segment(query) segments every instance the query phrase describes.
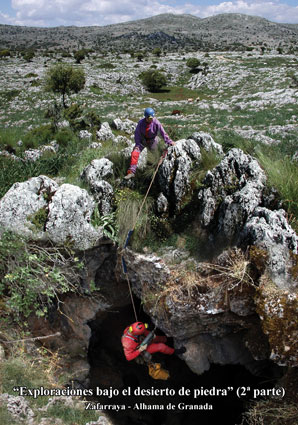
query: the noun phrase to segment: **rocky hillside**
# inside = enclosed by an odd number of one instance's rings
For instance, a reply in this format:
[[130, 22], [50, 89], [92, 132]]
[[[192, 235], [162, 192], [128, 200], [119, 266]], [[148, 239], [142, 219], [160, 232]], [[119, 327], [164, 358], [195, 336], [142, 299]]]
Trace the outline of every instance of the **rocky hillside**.
[[75, 49], [84, 47], [99, 50], [117, 49], [121, 51], [125, 49], [146, 49], [158, 46], [168, 50], [200, 48], [201, 49], [221, 49], [225, 48], [236, 50], [248, 46], [265, 44], [269, 47], [287, 46], [288, 47], [297, 45], [298, 37], [297, 25], [280, 24], [271, 22], [263, 18], [240, 14], [221, 14], [203, 19], [189, 15], [182, 15], [162, 14], [150, 18], [106, 26], [76, 27], [41, 28], [0, 25], [0, 45], [4, 48], [34, 48]]
[[[0, 190], [0, 377], [4, 376], [0, 400], [0, 424], [15, 425], [11, 417], [3, 421], [3, 413], [26, 417], [30, 425], [117, 425], [173, 425], [222, 423], [222, 412], [226, 411], [227, 424], [240, 424], [248, 402], [254, 399], [253, 410], [262, 405], [276, 417], [275, 425], [293, 424], [297, 414], [297, 372], [298, 358], [297, 335], [298, 244], [297, 139], [297, 59], [294, 54], [265, 53], [259, 47], [252, 52], [179, 52], [158, 57], [151, 52], [142, 62], [136, 56], [92, 53], [74, 68], [84, 70], [87, 82], [81, 92], [67, 95], [67, 108], [62, 107], [60, 94], [45, 93], [43, 83], [48, 69], [60, 62], [74, 65], [74, 58], [58, 53], [47, 56], [37, 54], [28, 62], [18, 54], [0, 60], [0, 107]], [[187, 404], [191, 406], [213, 404], [213, 411], [153, 411], [128, 409], [141, 397], [93, 397], [98, 404], [97, 417], [105, 410], [110, 418], [87, 418], [87, 411], [77, 413], [82, 419], [60, 420], [61, 394], [51, 400], [22, 396], [15, 385], [31, 388], [68, 388], [93, 393], [111, 388], [119, 391], [168, 388], [177, 393], [171, 398], [142, 396], [145, 405]], [[187, 351], [178, 357], [154, 354], [153, 361], [164, 362], [172, 377], [167, 382], [152, 380], [146, 366], [126, 361], [121, 344], [121, 336], [125, 327], [135, 320], [126, 278], [130, 280], [138, 318], [149, 323], [151, 330], [156, 324], [156, 333], [166, 335], [171, 348], [185, 346]], [[160, 155], [142, 150], [135, 180], [123, 181], [134, 144], [134, 130], [145, 106], [152, 106], [175, 144], [168, 152], [157, 174], [127, 249], [121, 249], [146, 193]], [[138, 74], [152, 67], [164, 71], [170, 79], [165, 90], [150, 93], [142, 84]], [[67, 375], [54, 380], [52, 365], [47, 366], [49, 379], [27, 380], [33, 365], [40, 364], [39, 351], [49, 358]], [[217, 396], [179, 397], [178, 390], [182, 388], [193, 390], [226, 389], [230, 394]], [[202, 63], [197, 72], [191, 72], [185, 62], [194, 55]], [[21, 353], [28, 354], [31, 368], [10, 367], [22, 358]], [[277, 385], [285, 390], [281, 398], [270, 397]], [[112, 412], [103, 406], [124, 405], [124, 410]], [[236, 395], [237, 388], [251, 389], [243, 398]], [[127, 263], [127, 277], [121, 268], [121, 254]], [[55, 419], [48, 418], [56, 401]], [[265, 398], [254, 392], [259, 388], [266, 392]], [[15, 350], [14, 341], [20, 342], [20, 351]]]
[[[240, 365], [253, 376], [268, 377], [272, 388], [277, 377], [285, 377], [298, 366], [297, 333], [297, 261], [298, 237], [287, 221], [285, 210], [274, 207], [273, 196], [266, 188], [266, 176], [256, 160], [239, 149], [231, 149], [225, 156], [221, 147], [207, 133], [195, 132], [188, 139], [178, 140], [175, 146], [170, 148], [160, 168], [152, 190], [155, 195], [156, 217], [165, 223], [177, 224], [188, 215], [185, 200], [187, 196], [192, 210], [191, 224], [195, 237], [202, 242], [198, 252], [202, 260], [192, 257], [187, 249], [166, 246], [160, 256], [144, 247], [143, 254], [130, 249], [119, 252], [115, 244], [107, 236], [105, 223], [98, 227], [91, 219], [96, 203], [101, 214], [112, 210], [115, 196], [120, 209], [119, 190], [115, 179], [116, 164], [106, 158], [94, 159], [80, 174], [90, 192], [72, 184], [60, 184], [46, 176], [35, 177], [21, 183], [15, 183], [0, 201], [0, 227], [21, 235], [26, 234], [38, 244], [51, 243], [55, 246], [70, 246], [83, 264], [80, 273], [81, 296], [77, 293], [56, 294], [61, 300], [59, 309], [52, 308], [50, 314], [39, 318], [32, 314], [27, 322], [33, 335], [54, 335], [44, 343], [52, 351], [63, 349], [71, 359], [71, 377], [83, 388], [123, 388], [141, 380], [140, 387], [153, 385], [149, 377], [132, 362], [128, 365], [122, 354], [120, 339], [123, 329], [133, 318], [126, 279], [130, 280], [137, 304], [141, 302], [143, 309], [139, 311], [139, 319], [148, 320], [172, 340], [175, 347], [185, 346], [188, 350], [181, 357], [181, 364], [170, 363], [173, 375], [168, 385], [173, 389], [183, 385], [202, 385], [201, 375], [215, 364], [229, 366]], [[203, 155], [215, 150], [220, 158], [219, 164], [207, 172], [198, 191], [190, 183], [191, 171], [201, 163]], [[136, 197], [136, 183], [130, 182], [121, 191], [122, 202], [134, 191]], [[129, 122], [117, 119], [113, 126], [128, 132]], [[142, 412], [131, 412], [129, 423], [137, 424]], [[120, 267], [120, 256], [126, 257], [127, 275]], [[180, 374], [174, 372], [174, 367], [185, 368], [185, 363], [188, 367]], [[182, 413], [177, 424], [185, 423], [187, 415]], [[227, 377], [224, 385], [229, 386], [232, 378]], [[285, 385], [294, 385], [293, 376]], [[9, 273], [4, 278], [11, 279], [13, 274]], [[127, 397], [122, 403], [131, 403]], [[98, 397], [102, 404], [105, 398]], [[91, 287], [95, 292], [90, 296]]]

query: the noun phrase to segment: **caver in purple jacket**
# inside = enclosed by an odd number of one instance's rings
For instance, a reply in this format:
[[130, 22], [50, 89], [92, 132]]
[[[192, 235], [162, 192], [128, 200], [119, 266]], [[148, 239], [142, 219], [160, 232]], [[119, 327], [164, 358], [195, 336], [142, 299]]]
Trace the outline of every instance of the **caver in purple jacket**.
[[160, 135], [168, 146], [172, 145], [174, 143], [169, 137], [163, 128], [160, 122], [155, 118], [149, 123], [146, 120], [146, 118], [142, 118], [139, 122], [136, 128], [134, 138], [135, 136], [135, 145], [131, 157], [131, 161], [128, 173], [135, 173], [139, 157], [141, 151], [146, 147], [152, 150], [156, 148], [158, 143], [158, 139], [157, 136]]

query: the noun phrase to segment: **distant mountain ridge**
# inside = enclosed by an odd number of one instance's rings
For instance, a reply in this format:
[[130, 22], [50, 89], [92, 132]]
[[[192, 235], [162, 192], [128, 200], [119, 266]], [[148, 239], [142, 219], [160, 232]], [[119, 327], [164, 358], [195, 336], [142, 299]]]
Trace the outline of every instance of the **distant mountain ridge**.
[[36, 49], [44, 48], [59, 49], [67, 49], [92, 48], [98, 50], [148, 49], [156, 47], [160, 47], [169, 50], [174, 50], [178, 48], [217, 49], [231, 49], [236, 50], [248, 46], [258, 46], [265, 45], [270, 48], [285, 47], [297, 49], [298, 41], [298, 25], [274, 23], [260, 17], [241, 14], [222, 14], [202, 19], [191, 15], [161, 14], [153, 17], [111, 25], [103, 26], [75, 27], [76, 26], [47, 28], [0, 25], [0, 48], [19, 49], [31, 48]]

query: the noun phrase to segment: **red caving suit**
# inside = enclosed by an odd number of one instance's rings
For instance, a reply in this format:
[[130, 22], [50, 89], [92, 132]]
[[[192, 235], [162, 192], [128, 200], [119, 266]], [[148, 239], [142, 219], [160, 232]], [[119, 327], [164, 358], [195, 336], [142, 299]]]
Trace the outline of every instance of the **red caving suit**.
[[[121, 339], [122, 344], [124, 351], [125, 356], [128, 361], [132, 360], [139, 356], [141, 353], [137, 348], [142, 340], [140, 337], [144, 336], [146, 337], [150, 332], [146, 329], [143, 335], [137, 336], [129, 332], [129, 325], [124, 331], [123, 335]], [[153, 340], [147, 347], [145, 351], [149, 352], [151, 354], [158, 352], [165, 354], [172, 355], [175, 350], [165, 344], [166, 340], [167, 340], [166, 336], [156, 336]]]

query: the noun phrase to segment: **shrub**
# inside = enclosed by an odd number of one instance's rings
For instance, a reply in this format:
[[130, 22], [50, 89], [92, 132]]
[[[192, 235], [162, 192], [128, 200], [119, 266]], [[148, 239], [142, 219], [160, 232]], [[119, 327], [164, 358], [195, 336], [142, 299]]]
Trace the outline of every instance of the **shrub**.
[[32, 51], [26, 51], [22, 53], [22, 55], [25, 61], [27, 62], [31, 62], [32, 60], [35, 56], [34, 52]]
[[110, 63], [104, 63], [100, 65], [99, 64], [98, 68], [109, 69], [115, 69], [116, 67], [114, 64]]
[[53, 129], [54, 132], [56, 132], [58, 128], [58, 124], [61, 118], [61, 112], [62, 108], [56, 101], [52, 104], [54, 105], [49, 106], [45, 113], [45, 118], [49, 118], [51, 121], [51, 125]]
[[248, 411], [244, 413], [244, 422], [241, 424], [254, 425], [290, 425], [295, 423], [298, 415], [298, 410], [297, 405], [293, 402], [281, 402], [278, 400], [268, 399], [270, 400], [263, 400], [251, 403], [250, 407]]
[[187, 60], [186, 65], [193, 70], [197, 68], [200, 64], [200, 61], [196, 58], [192, 57]]
[[89, 110], [86, 115], [86, 119], [88, 123], [91, 128], [91, 130], [99, 130], [101, 127], [101, 121], [99, 116], [95, 110]]
[[2, 92], [1, 94], [8, 102], [12, 100], [16, 97], [21, 93], [21, 90], [16, 89], [13, 89]]
[[135, 55], [138, 60], [139, 61], [143, 61], [144, 57], [145, 56], [143, 52], [137, 52]]
[[56, 133], [55, 138], [60, 147], [64, 147], [65, 148], [74, 138], [74, 133], [68, 128], [63, 128]]
[[63, 51], [61, 55], [63, 58], [70, 58], [71, 56], [71, 54], [69, 52]]
[[74, 131], [78, 131], [86, 128], [87, 125], [83, 117], [83, 110], [81, 106], [77, 104], [72, 104], [71, 106], [67, 107], [64, 111], [64, 117], [68, 120], [71, 127]]
[[[0, 243], [0, 257], [1, 261], [0, 268], [0, 295], [4, 301], [6, 309], [14, 314], [14, 317], [28, 316], [33, 312], [38, 316], [42, 316], [46, 314], [49, 306], [54, 300], [59, 302], [59, 298], [63, 293], [78, 291], [79, 285], [79, 269], [83, 266], [70, 250], [63, 251], [53, 246], [40, 246], [21, 237], [9, 232], [5, 232], [2, 236]], [[44, 213], [42, 213], [42, 220], [46, 218]]]
[[23, 144], [26, 149], [38, 147], [40, 145], [47, 143], [53, 139], [54, 132], [52, 127], [51, 124], [45, 124], [31, 130], [25, 135], [23, 139]]
[[75, 52], [74, 53], [74, 57], [76, 61], [77, 64], [81, 63], [81, 61], [85, 59], [86, 53], [86, 51], [82, 49], [80, 50], [79, 50]]
[[4, 49], [0, 51], [0, 58], [5, 57], [10, 57], [11, 55], [10, 51], [8, 49]]
[[31, 72], [27, 74], [23, 77], [26, 78], [34, 78], [39, 76], [35, 73]]
[[152, 52], [153, 54], [154, 55], [158, 57], [160, 57], [160, 56], [162, 52], [160, 48], [159, 47], [155, 47], [157, 48], [154, 48]]
[[73, 93], [77, 93], [82, 90], [85, 84], [85, 77], [83, 69], [76, 69], [69, 65], [64, 64], [60, 64], [51, 68], [48, 72], [46, 76], [45, 82], [45, 86], [46, 90], [61, 94], [62, 96], [62, 103], [65, 109], [66, 107], [65, 100], [65, 96]]
[[149, 70], [140, 74], [140, 78], [142, 82], [149, 91], [159, 91], [162, 87], [166, 85], [167, 81], [165, 74], [157, 70]]

